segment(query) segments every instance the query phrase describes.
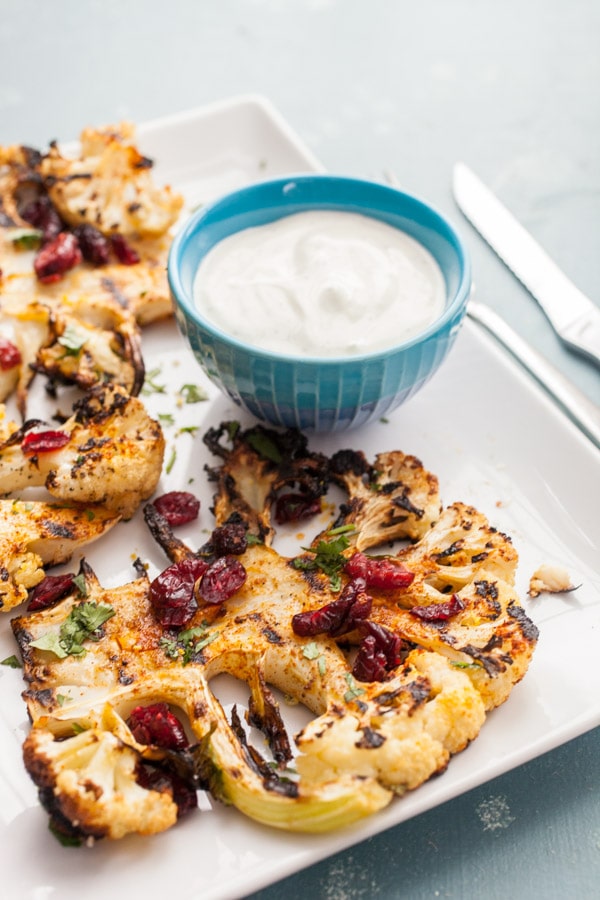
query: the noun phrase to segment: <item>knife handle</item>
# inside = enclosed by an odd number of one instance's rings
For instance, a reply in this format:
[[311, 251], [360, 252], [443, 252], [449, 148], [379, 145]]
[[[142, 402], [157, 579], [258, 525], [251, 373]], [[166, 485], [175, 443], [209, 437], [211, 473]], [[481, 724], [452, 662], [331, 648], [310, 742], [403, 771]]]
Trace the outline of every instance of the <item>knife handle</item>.
[[600, 368], [600, 310], [593, 309], [582, 315], [563, 330], [562, 336], [564, 341], [591, 360]]

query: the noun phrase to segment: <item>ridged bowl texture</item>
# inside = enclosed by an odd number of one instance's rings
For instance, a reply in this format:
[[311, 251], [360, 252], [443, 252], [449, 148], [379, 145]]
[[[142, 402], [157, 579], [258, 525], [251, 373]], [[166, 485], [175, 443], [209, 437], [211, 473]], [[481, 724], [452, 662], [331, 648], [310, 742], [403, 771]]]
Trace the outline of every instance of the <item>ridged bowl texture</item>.
[[[435, 374], [453, 345], [463, 319], [471, 287], [470, 261], [462, 240], [448, 220], [420, 199], [389, 186], [353, 178], [320, 174], [292, 176], [245, 187], [198, 209], [175, 235], [169, 255], [168, 274], [178, 325], [207, 376], [238, 404], [265, 423], [316, 432], [331, 432], [358, 426], [385, 416], [415, 394]], [[246, 344], [228, 335], [202, 316], [194, 304], [193, 287], [196, 271], [204, 255], [219, 241], [241, 229], [266, 224], [288, 214], [317, 209], [347, 211], [375, 217], [404, 231], [423, 244], [438, 262], [446, 283], [447, 301], [442, 315], [419, 335], [385, 350], [345, 358], [284, 356]]]

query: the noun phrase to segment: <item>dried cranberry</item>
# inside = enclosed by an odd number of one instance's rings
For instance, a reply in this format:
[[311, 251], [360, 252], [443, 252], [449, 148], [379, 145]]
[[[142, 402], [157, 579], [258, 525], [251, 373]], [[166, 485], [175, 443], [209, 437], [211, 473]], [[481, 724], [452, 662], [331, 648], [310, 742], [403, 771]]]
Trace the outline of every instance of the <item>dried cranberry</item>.
[[177, 818], [180, 818], [197, 807], [198, 802], [196, 789], [174, 772], [147, 766], [140, 766], [136, 774], [136, 780], [143, 788], [160, 792], [170, 792], [177, 807]]
[[89, 224], [85, 224], [75, 227], [73, 231], [84, 259], [97, 267], [105, 265], [109, 262], [110, 256], [111, 245], [108, 239], [96, 228]]
[[439, 603], [413, 607], [409, 610], [411, 614], [419, 618], [424, 621], [434, 622], [439, 621], [445, 621], [461, 612], [465, 607], [465, 603], [457, 594], [453, 594], [448, 602]]
[[167, 749], [175, 750], [186, 748], [189, 744], [182, 722], [169, 709], [166, 703], [162, 702], [147, 706], [137, 706], [131, 712], [127, 723], [136, 741], [141, 744], [158, 746]]
[[360, 552], [355, 552], [348, 560], [344, 568], [351, 578], [360, 577], [365, 579], [367, 587], [383, 590], [389, 590], [402, 589], [408, 587], [414, 579], [414, 574], [407, 569], [400, 563], [388, 557], [380, 558], [369, 557]]
[[58, 236], [43, 246], [36, 255], [34, 262], [34, 267], [38, 280], [44, 283], [52, 283], [60, 280], [65, 273], [82, 261], [82, 255], [76, 237], [71, 233], [61, 232]]
[[199, 597], [205, 602], [211, 604], [219, 604], [225, 601], [235, 594], [245, 583], [247, 575], [246, 570], [239, 560], [231, 556], [224, 556], [219, 558], [209, 566], [202, 578], [198, 589]]
[[28, 203], [19, 211], [22, 218], [34, 227], [42, 231], [44, 243], [54, 240], [63, 229], [63, 223], [58, 212], [47, 195], [42, 195]]
[[362, 638], [354, 664], [352, 673], [356, 679], [364, 682], [383, 681], [392, 669], [400, 665], [402, 659], [401, 655], [403, 643], [400, 637], [385, 627], [371, 621], [366, 621], [359, 624], [359, 631]]
[[35, 611], [44, 609], [52, 605], [63, 597], [72, 589], [74, 582], [74, 576], [70, 574], [63, 575], [47, 576], [37, 585], [33, 589], [29, 595], [28, 611]]
[[51, 452], [60, 449], [69, 443], [70, 435], [64, 431], [52, 430], [48, 430], [43, 432], [30, 432], [26, 434], [21, 443], [21, 448], [23, 453], [28, 456], [46, 452]]
[[275, 521], [279, 524], [297, 521], [304, 519], [310, 518], [321, 512], [321, 502], [319, 497], [315, 498], [309, 495], [290, 492], [279, 496], [276, 501], [274, 515]]
[[360, 681], [365, 682], [384, 681], [387, 675], [387, 659], [385, 653], [378, 649], [376, 638], [370, 635], [362, 639], [352, 670], [353, 676]]
[[312, 636], [324, 633], [336, 637], [354, 630], [359, 622], [367, 618], [371, 612], [372, 600], [365, 592], [365, 580], [357, 578], [346, 585], [340, 597], [336, 600], [316, 610], [295, 614], [292, 619], [292, 627], [295, 633], [301, 636]]
[[133, 265], [140, 262], [140, 257], [134, 248], [130, 246], [123, 236], [119, 234], [115, 234], [111, 238], [112, 249], [120, 263], [124, 265]]
[[367, 579], [369, 568], [369, 558], [364, 554], [360, 552], [355, 552], [346, 562], [344, 566], [344, 571], [349, 575], [351, 579], [362, 578], [367, 584]]
[[19, 349], [8, 339], [0, 337], [0, 369], [3, 371], [7, 371], [22, 363], [22, 358]]
[[201, 578], [208, 568], [208, 564], [203, 559], [192, 557], [173, 564], [161, 573], [151, 582], [149, 590], [149, 599], [155, 615], [162, 626], [167, 627], [181, 627], [190, 621], [197, 609], [197, 603], [194, 593], [194, 585]]
[[211, 536], [211, 544], [213, 551], [217, 556], [235, 555], [242, 555], [247, 549], [248, 544], [246, 526], [241, 522], [231, 522], [222, 526], [215, 528]]
[[169, 525], [173, 527], [185, 524], [197, 518], [200, 510], [200, 503], [193, 494], [183, 491], [171, 491], [155, 499], [153, 503], [158, 512], [165, 518]]

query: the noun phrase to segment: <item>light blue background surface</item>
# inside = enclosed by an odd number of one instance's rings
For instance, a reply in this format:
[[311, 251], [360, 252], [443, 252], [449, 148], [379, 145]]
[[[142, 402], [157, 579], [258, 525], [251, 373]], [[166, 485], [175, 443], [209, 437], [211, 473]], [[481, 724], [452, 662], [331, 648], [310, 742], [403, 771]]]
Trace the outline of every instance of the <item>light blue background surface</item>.
[[[377, 178], [392, 169], [406, 188], [428, 199], [458, 224], [471, 250], [478, 295], [596, 402], [600, 401], [600, 373], [560, 345], [537, 305], [458, 213], [451, 196], [451, 170], [456, 159], [468, 163], [489, 184], [582, 290], [600, 302], [600, 4], [595, 0], [412, 0], [169, 0], [57, 0], [53, 3], [0, 0], [0, 141], [45, 145], [49, 138], [73, 139], [83, 125], [125, 118], [141, 121], [237, 94], [259, 92], [269, 97], [330, 171]], [[447, 804], [255, 895], [263, 900], [308, 896], [337, 900], [365, 898], [558, 898], [586, 900], [600, 896], [600, 731], [596, 730]], [[577, 666], [577, 648], [564, 646]]]

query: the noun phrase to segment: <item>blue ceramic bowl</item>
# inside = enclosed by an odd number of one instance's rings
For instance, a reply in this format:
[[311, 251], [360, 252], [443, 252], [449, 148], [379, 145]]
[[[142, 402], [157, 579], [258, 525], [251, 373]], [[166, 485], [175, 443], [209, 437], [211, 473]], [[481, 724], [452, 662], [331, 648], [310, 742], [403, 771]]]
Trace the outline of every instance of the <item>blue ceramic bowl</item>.
[[[235, 191], [199, 209], [177, 233], [170, 249], [168, 275], [178, 324], [207, 376], [241, 406], [265, 423], [320, 432], [330, 432], [360, 425], [385, 415], [416, 393], [433, 375], [447, 355], [455, 339], [464, 316], [471, 286], [470, 263], [464, 244], [449, 222], [423, 201], [386, 185], [347, 177], [312, 174], [264, 182]], [[434, 255], [446, 280], [447, 300], [443, 314], [422, 333], [391, 348], [364, 355], [341, 358], [297, 357], [285, 356], [248, 345], [226, 334], [201, 315], [193, 301], [193, 281], [201, 259], [218, 241], [242, 229], [265, 224], [289, 214], [318, 209], [348, 211], [375, 217], [404, 231], [422, 243]]]

